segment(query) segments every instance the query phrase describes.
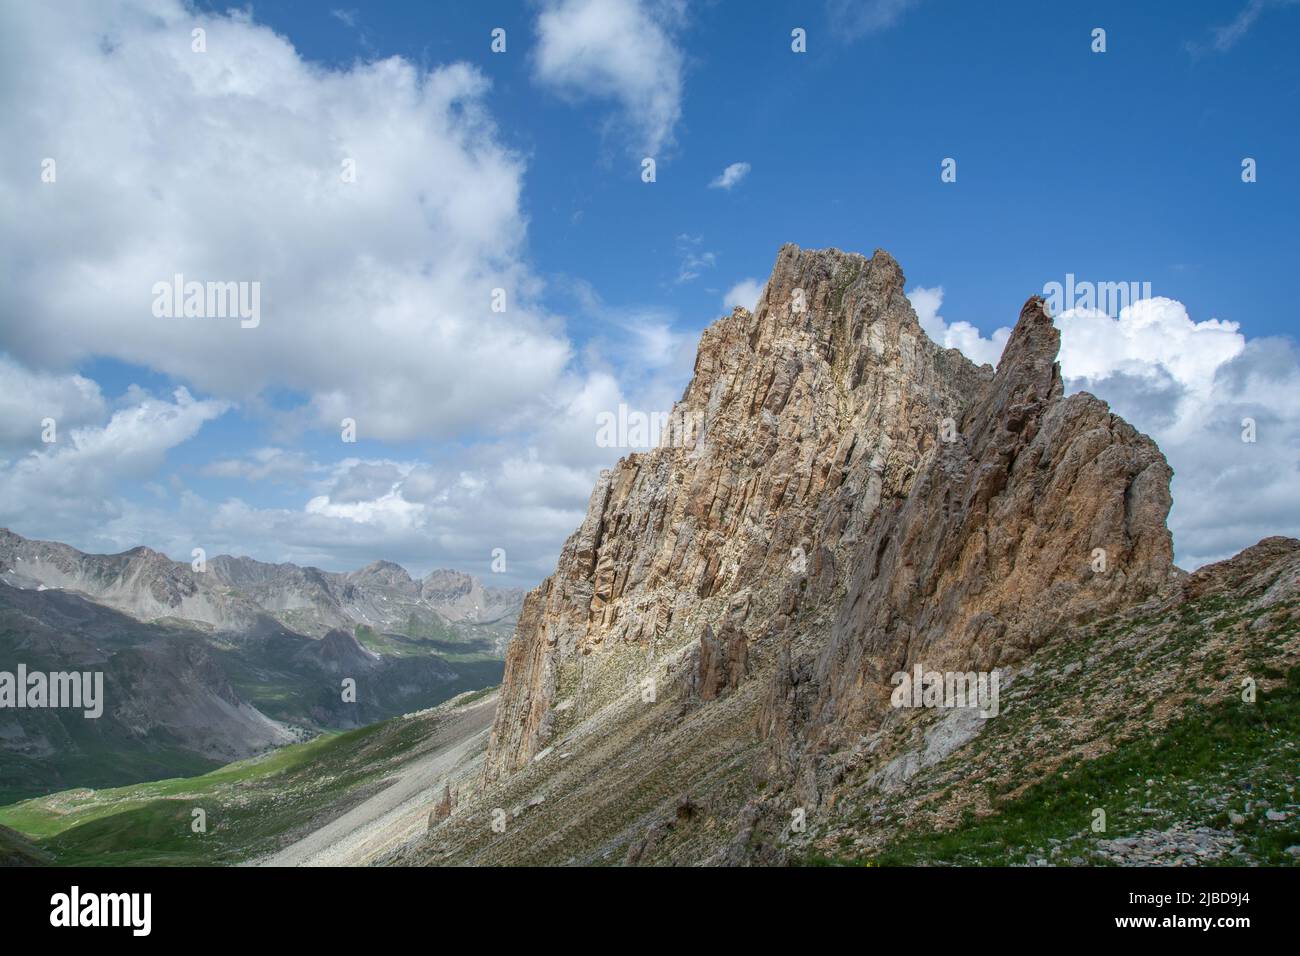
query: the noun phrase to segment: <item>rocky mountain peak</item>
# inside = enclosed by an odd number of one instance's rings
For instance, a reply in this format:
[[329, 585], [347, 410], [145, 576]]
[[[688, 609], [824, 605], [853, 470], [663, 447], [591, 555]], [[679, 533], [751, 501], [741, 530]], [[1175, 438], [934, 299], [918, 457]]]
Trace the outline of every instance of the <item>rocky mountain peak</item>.
[[360, 569], [349, 573], [346, 577], [352, 582], [379, 581], [390, 584], [406, 584], [414, 582], [405, 568], [393, 562], [385, 560], [377, 560]]
[[1000, 371], [1004, 366], [1019, 370], [1026, 375], [1035, 374], [1040, 377], [1049, 375], [1055, 368], [1059, 380], [1059, 369], [1056, 362], [1060, 347], [1060, 336], [1047, 309], [1046, 301], [1041, 295], [1030, 296], [1022, 308], [1017, 322], [999, 360], [998, 367]]
[[1063, 392], [1058, 356], [1060, 348], [1060, 334], [1047, 310], [1045, 299], [1040, 296], [1032, 296], [1026, 302], [999, 359], [993, 390], [1000, 400], [1013, 404], [1025, 401], [1059, 399]]
[[869, 258], [836, 249], [806, 250], [790, 243], [782, 247], [754, 314], [739, 308], [707, 329], [701, 338], [695, 373], [684, 400], [690, 407], [706, 406], [719, 374], [724, 370], [724, 354], [742, 342], [754, 361], [771, 364], [775, 375], [791, 363], [820, 359], [840, 388], [854, 389], [863, 383], [865, 361], [885, 358], [892, 345], [904, 347], [924, 334], [903, 292], [904, 276], [896, 261], [882, 249]]
[[[683, 686], [725, 694], [775, 656], [782, 658], [759, 721], [778, 766], [814, 779], [819, 753], [853, 728], [880, 724], [890, 673], [917, 659], [982, 670], [1020, 659], [1057, 623], [1142, 597], [1167, 585], [1173, 570], [1166, 518], [1170, 470], [1156, 447], [1090, 395], [1062, 396], [1057, 333], [1040, 297], [1027, 301], [995, 373], [927, 338], [904, 292], [904, 272], [886, 251], [863, 255], [785, 245], [754, 313], [738, 308], [703, 332], [691, 381], [676, 410], [696, 422], [695, 441], [628, 456], [597, 481], [584, 522], [564, 546], [555, 573], [528, 595], [508, 654], [503, 690], [485, 766], [488, 781], [509, 774], [589, 717], [623, 705], [623, 691], [645, 676], [687, 675]], [[1093, 571], [1097, 548], [1105, 552], [1105, 572]]]
[[[652, 658], [697, 641], [706, 623], [718, 632], [732, 602], [741, 602], [750, 618], [775, 627], [788, 590], [814, 572], [834, 587], [837, 550], [864, 534], [882, 504], [905, 497], [924, 454], [935, 444], [941, 419], [958, 417], [992, 374], [926, 338], [903, 291], [904, 275], [895, 260], [881, 250], [869, 258], [836, 250], [807, 250], [784, 245], [754, 314], [740, 308], [711, 325], [702, 335], [692, 379], [675, 411], [696, 424], [695, 441], [628, 456], [596, 483], [585, 522], [565, 545], [556, 573], [526, 599], [517, 638], [508, 653], [506, 682], [487, 772], [496, 774], [529, 758], [556, 730], [552, 709], [557, 688], [576, 678], [577, 662], [605, 648], [636, 645]], [[608, 702], [605, 693], [593, 693], [565, 712], [567, 721]]]
[[1058, 629], [1171, 590], [1176, 578], [1168, 529], [1170, 469], [1155, 443], [1110, 412], [1105, 403], [1084, 392], [1064, 398], [1057, 357], [1060, 340], [1040, 297], [1026, 302], [993, 378], [972, 394], [956, 431], [925, 454], [908, 494], [880, 513], [849, 551], [851, 567], [844, 579], [847, 590], [824, 643], [789, 642], [790, 665], [778, 675], [764, 720], [779, 764], [790, 770], [818, 765], [817, 753], [898, 715], [887, 706], [892, 674], [918, 666], [937, 671], [990, 671], [1020, 662]]
[[435, 569], [427, 574], [421, 581], [422, 587], [426, 592], [450, 598], [456, 597], [469, 593], [477, 582], [471, 575], [458, 571], [446, 569]]

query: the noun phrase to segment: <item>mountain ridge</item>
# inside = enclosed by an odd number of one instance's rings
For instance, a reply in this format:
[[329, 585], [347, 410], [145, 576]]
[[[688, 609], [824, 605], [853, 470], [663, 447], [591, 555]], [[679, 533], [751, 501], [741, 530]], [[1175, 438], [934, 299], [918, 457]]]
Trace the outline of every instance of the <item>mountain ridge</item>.
[[[380, 606], [381, 599], [400, 598], [406, 612], [434, 612], [448, 622], [492, 623], [509, 614], [522, 597], [520, 589], [485, 587], [475, 576], [447, 569], [435, 569], [417, 581], [402, 566], [381, 559], [353, 572], [330, 572], [314, 567], [223, 554], [207, 559], [204, 573], [142, 545], [114, 554], [88, 554], [63, 543], [27, 538], [8, 529], [0, 529], [0, 580], [15, 586], [58, 587], [75, 590], [142, 620], [175, 617], [227, 631], [255, 627], [259, 614], [266, 614], [303, 632], [322, 637], [331, 628], [359, 624], [390, 627], [406, 623], [399, 613]], [[288, 616], [291, 611], [315, 611], [313, 615]], [[447, 590], [447, 580], [458, 582], [459, 589]]]
[[[1002, 672], [1010, 683], [1032, 668], [1046, 646], [1089, 641], [1090, 628], [1145, 608], [1161, 623], [1177, 619], [1186, 575], [1174, 566], [1167, 520], [1171, 471], [1157, 445], [1087, 392], [1064, 396], [1058, 362], [1059, 336], [1040, 296], [1027, 300], [996, 369], [977, 365], [926, 337], [905, 294], [902, 269], [883, 249], [870, 256], [783, 246], [754, 313], [739, 307], [703, 331], [691, 381], [672, 413], [695, 421], [693, 440], [626, 456], [596, 481], [586, 517], [563, 548], [554, 573], [525, 597], [482, 770], [474, 782], [459, 780], [464, 806], [392, 862], [561, 862], [567, 847], [580, 860], [756, 862], [783, 860], [802, 839], [788, 824], [796, 810], [825, 830], [837, 808], [860, 805], [859, 791], [899, 776], [885, 768], [930, 766], [968, 751], [983, 725], [960, 722], [967, 714], [892, 707], [891, 676], [919, 665], [940, 672]], [[1295, 593], [1274, 588], [1280, 603], [1249, 647], [1275, 686], [1275, 622], [1295, 619]], [[491, 806], [506, 807], [520, 830], [495, 840], [472, 829]], [[1293, 559], [1270, 551], [1269, 575], [1293, 574]], [[667, 846], [675, 828], [691, 834], [694, 850]], [[891, 743], [918, 727], [931, 727], [933, 737]], [[1217, 624], [1202, 632], [1206, 648], [1219, 643]]]
[[[847, 585], [846, 562], [879, 564], [888, 543], [881, 535], [925, 469], [977, 467], [985, 482], [970, 489], [981, 509], [1003, 490], [996, 484], [1047, 407], [1089, 412], [1062, 424], [1091, 433], [1110, 410], [1092, 396], [1063, 399], [1056, 357], [1060, 339], [1038, 296], [1027, 302], [996, 371], [936, 345], [925, 335], [905, 295], [902, 269], [883, 249], [868, 258], [834, 249], [807, 251], [783, 245], [755, 313], [738, 308], [703, 332], [692, 379], [673, 413], [694, 416], [701, 424], [693, 448], [668, 447], [626, 457], [597, 481], [586, 520], [562, 550], [556, 572], [526, 598], [518, 637], [508, 650], [501, 706], [486, 765], [489, 780], [531, 759], [555, 732], [556, 686], [592, 665], [573, 665], [609, 642], [643, 644], [652, 658], [661, 641], [678, 648], [697, 639], [704, 626], [762, 627], [769, 637], [788, 628], [790, 615], [803, 600], [825, 601]], [[1124, 424], [1123, 442], [1155, 477], [1143, 478], [1154, 504], [1139, 517], [1164, 544], [1144, 547], [1157, 559], [1149, 574], [1129, 570], [1090, 580], [1090, 594], [1102, 597], [1110, 589], [1134, 596], [1170, 573], [1173, 552], [1163, 518], [1169, 509], [1168, 468], [1154, 443]], [[987, 447], [988, 461], [962, 463], [940, 452]], [[856, 543], [873, 534], [880, 538], [874, 555], [854, 554]], [[609, 698], [594, 693], [588, 706], [575, 699], [574, 717], [588, 713]], [[1088, 553], [1077, 560], [1086, 572]]]

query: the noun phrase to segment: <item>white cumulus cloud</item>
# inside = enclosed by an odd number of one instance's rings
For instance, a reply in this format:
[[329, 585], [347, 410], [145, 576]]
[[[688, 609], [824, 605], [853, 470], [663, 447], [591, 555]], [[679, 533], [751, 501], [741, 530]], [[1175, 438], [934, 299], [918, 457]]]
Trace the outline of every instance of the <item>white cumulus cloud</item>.
[[673, 142], [673, 130], [681, 116], [684, 57], [673, 36], [683, 17], [684, 4], [667, 0], [550, 0], [543, 5], [536, 24], [538, 42], [534, 63], [536, 77], [541, 84], [572, 100], [609, 99], [619, 103], [620, 113], [616, 123], [630, 139], [633, 148], [652, 157]]
[[[244, 402], [270, 388], [304, 397], [305, 420], [332, 429], [349, 416], [366, 438], [433, 438], [514, 423], [538, 392], [555, 386], [572, 355], [562, 330], [530, 303], [539, 285], [520, 256], [527, 224], [519, 206], [523, 161], [501, 145], [483, 102], [489, 83], [476, 69], [459, 63], [425, 70], [397, 57], [331, 71], [303, 59], [287, 40], [243, 14], [208, 15], [167, 0], [108, 0], [79, 7], [75, 17], [52, 5], [0, 5], [5, 80], [0, 85], [0, 140], [18, 149], [0, 169], [7, 221], [23, 228], [0, 228], [0, 313], [27, 319], [5, 324], [0, 346], [31, 368], [69, 367], [92, 356], [115, 358], [161, 372], [208, 394]], [[198, 282], [259, 282], [261, 317], [257, 328], [241, 328], [238, 319], [154, 317], [152, 287], [179, 274]], [[206, 53], [191, 50], [191, 29], [206, 29]], [[55, 160], [55, 182], [41, 182], [41, 159]], [[506, 291], [507, 312], [492, 311], [493, 289]]]

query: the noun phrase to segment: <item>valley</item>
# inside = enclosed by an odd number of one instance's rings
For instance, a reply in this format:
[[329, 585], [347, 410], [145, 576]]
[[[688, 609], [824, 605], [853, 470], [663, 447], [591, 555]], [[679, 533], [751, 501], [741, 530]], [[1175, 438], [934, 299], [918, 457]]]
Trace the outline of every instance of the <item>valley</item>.
[[[76, 789], [0, 808], [0, 863], [20, 861], [19, 853], [65, 865], [228, 865], [256, 862], [279, 864], [316, 861], [325, 847], [338, 853], [337, 841], [410, 801], [409, 823], [424, 826], [441, 762], [454, 767], [468, 740], [480, 743], [495, 700], [491, 693], [464, 694], [431, 710], [395, 718], [357, 730], [328, 734], [201, 775], [100, 790]], [[204, 812], [204, 831], [194, 830], [194, 811]], [[364, 852], [338, 862], [364, 862]]]
[[[60, 709], [0, 709], [0, 801], [5, 802], [75, 786], [110, 787], [211, 769], [323, 733], [367, 726], [395, 715], [419, 711], [463, 693], [500, 683], [503, 647], [522, 598], [517, 590], [485, 588], [471, 576], [440, 570], [417, 582], [398, 566], [381, 562], [347, 575], [218, 555], [203, 572], [142, 548], [116, 555], [88, 555], [58, 543], [30, 541], [5, 530], [0, 533], [0, 670], [95, 673], [105, 684], [106, 711], [97, 719]], [[344, 680], [355, 684], [354, 701], [341, 692]]]

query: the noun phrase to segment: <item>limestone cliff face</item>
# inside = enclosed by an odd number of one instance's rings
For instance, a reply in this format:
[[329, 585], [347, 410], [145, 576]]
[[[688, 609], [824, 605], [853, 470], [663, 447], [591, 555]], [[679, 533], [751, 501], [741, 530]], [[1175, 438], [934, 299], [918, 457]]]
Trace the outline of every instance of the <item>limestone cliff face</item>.
[[503, 694], [491, 739], [487, 770], [489, 780], [524, 764], [553, 738], [558, 703], [571, 720], [598, 710], [612, 692], [593, 659], [609, 649], [634, 647], [643, 658], [666, 654], [698, 641], [706, 625], [721, 633], [726, 619], [758, 638], [785, 619], [806, 576], [819, 574], [834, 588], [835, 549], [866, 532], [882, 502], [905, 497], [924, 454], [938, 439], [938, 421], [957, 414], [991, 372], [976, 368], [956, 351], [940, 349], [925, 336], [903, 291], [903, 273], [883, 250], [868, 258], [835, 250], [809, 251], [783, 246], [756, 313], [738, 309], [703, 332], [692, 380], [673, 416], [694, 427], [686, 442], [627, 457], [597, 482], [584, 523], [564, 546], [556, 572], [526, 598], [516, 637], [508, 650]]
[[1062, 625], [1082, 621], [1170, 590], [1175, 581], [1171, 538], [1166, 526], [1172, 472], [1155, 443], [1110, 412], [1105, 403], [1084, 392], [1063, 398], [1058, 364], [1059, 336], [1038, 297], [1027, 301], [992, 380], [979, 389], [959, 419], [952, 440], [931, 447], [908, 494], [885, 508], [855, 546], [847, 592], [828, 638], [800, 661], [798, 651], [786, 655], [760, 722], [787, 768], [864, 730], [877, 728], [890, 714], [891, 675], [921, 665], [925, 671], [990, 671], [1021, 660]]
[[[692, 379], [673, 417], [689, 425], [685, 441], [623, 459], [597, 482], [584, 523], [565, 544], [555, 573], [528, 596], [507, 656], [505, 680], [484, 771], [489, 782], [527, 764], [563, 731], [626, 694], [649, 663], [666, 657], [698, 670], [685, 683], [706, 703], [744, 679], [756, 654], [781, 657], [758, 727], [782, 766], [805, 764], [850, 728], [878, 723], [888, 702], [889, 674], [919, 660], [940, 669], [987, 669], [1018, 658], [1058, 622], [1149, 595], [1170, 579], [1172, 546], [1165, 526], [1170, 472], [1157, 448], [1089, 395], [1063, 398], [1055, 357], [1060, 340], [1037, 299], [1028, 303], [996, 373], [928, 340], [904, 294], [904, 275], [889, 254], [860, 255], [783, 246], [755, 314], [739, 308], [703, 333]], [[1094, 548], [1106, 549], [1107, 571], [1093, 572]]]

